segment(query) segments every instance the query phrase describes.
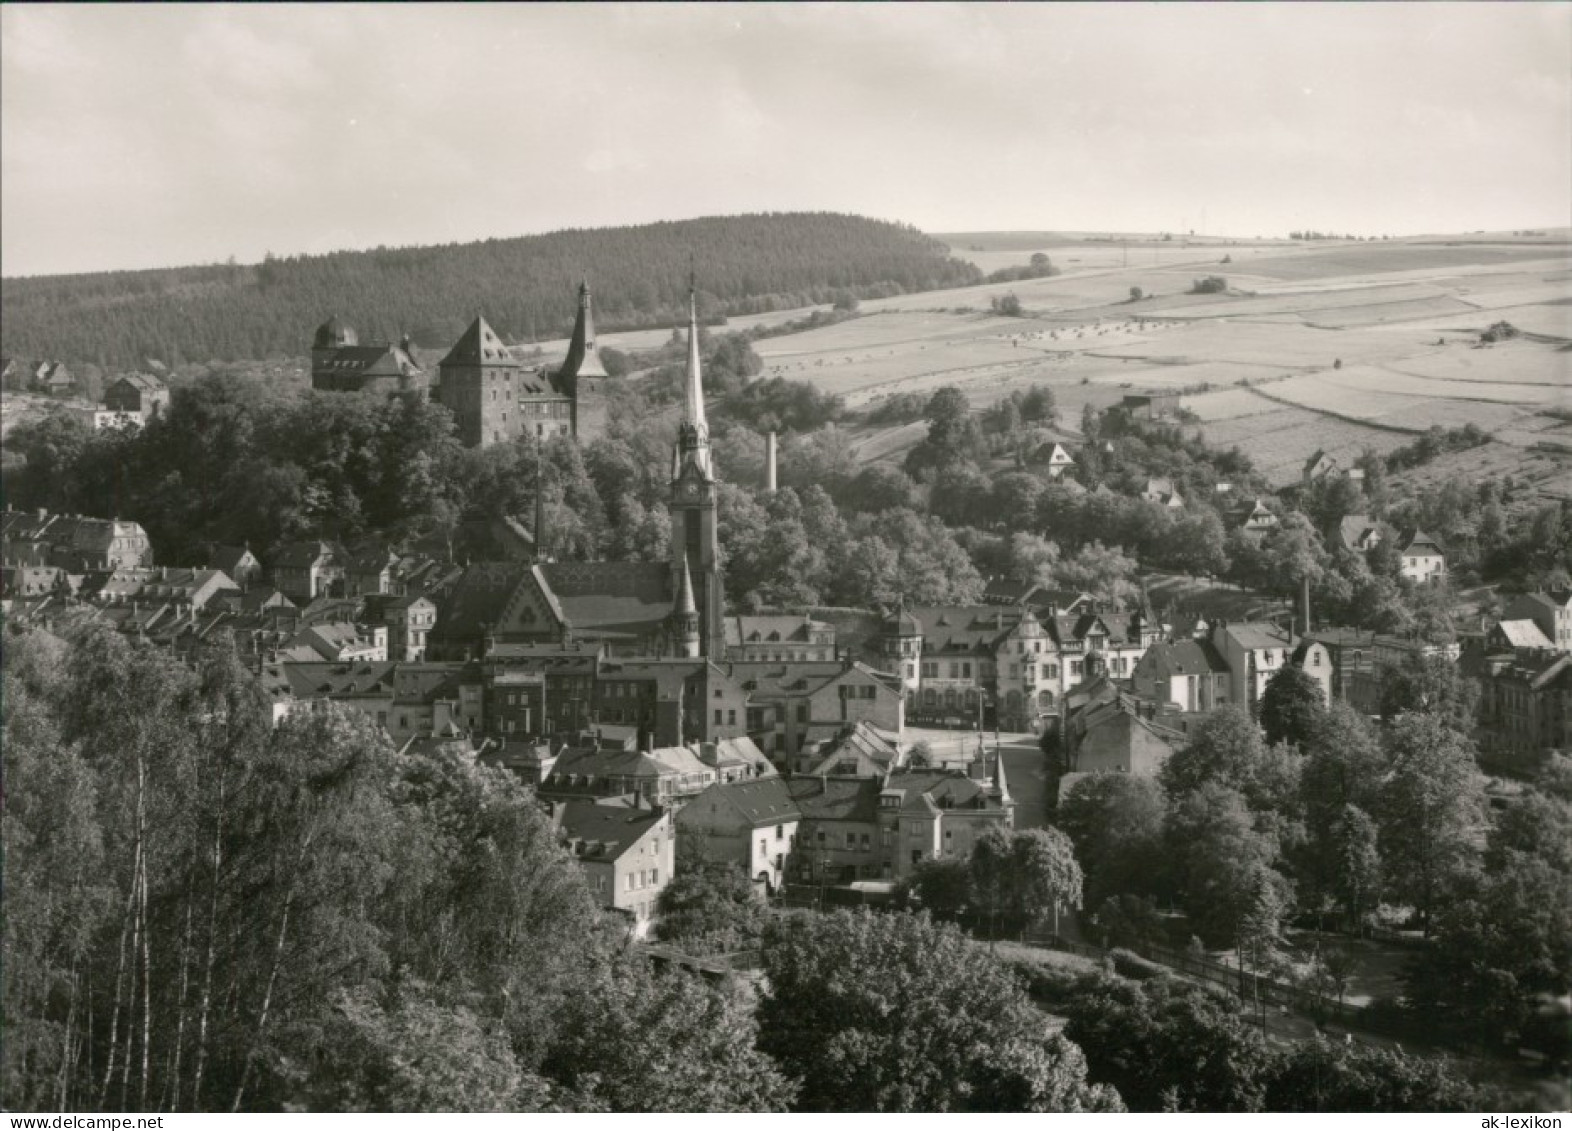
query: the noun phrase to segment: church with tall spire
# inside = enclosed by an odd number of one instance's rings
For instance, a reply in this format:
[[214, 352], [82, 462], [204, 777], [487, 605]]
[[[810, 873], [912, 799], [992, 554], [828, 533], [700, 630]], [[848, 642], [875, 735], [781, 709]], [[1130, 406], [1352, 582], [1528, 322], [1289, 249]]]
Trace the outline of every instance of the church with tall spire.
[[[718, 537], [718, 487], [706, 417], [696, 293], [690, 285], [687, 354], [682, 413], [671, 454], [669, 554], [665, 562], [553, 562], [546, 555], [545, 508], [537, 507], [534, 561], [527, 563], [488, 563], [469, 570], [445, 604], [432, 647], [434, 655], [455, 657], [480, 654], [496, 644], [579, 641], [601, 643], [614, 655], [722, 661], [727, 655], [725, 605]], [[557, 376], [558, 388], [574, 390], [582, 402], [587, 385], [606, 376], [595, 350], [593, 316], [588, 285], [581, 285], [579, 318], [567, 360]], [[494, 355], [501, 346], [483, 323], [470, 351], [480, 350], [480, 369], [499, 368]], [[475, 391], [484, 395], [490, 387], [482, 381]]]
[[725, 654], [724, 604], [718, 543], [718, 485], [714, 474], [704, 402], [695, 289], [690, 285], [688, 342], [683, 413], [673, 451], [669, 509], [671, 518], [671, 554], [674, 579], [679, 572], [690, 572], [698, 614], [702, 654], [717, 659]]

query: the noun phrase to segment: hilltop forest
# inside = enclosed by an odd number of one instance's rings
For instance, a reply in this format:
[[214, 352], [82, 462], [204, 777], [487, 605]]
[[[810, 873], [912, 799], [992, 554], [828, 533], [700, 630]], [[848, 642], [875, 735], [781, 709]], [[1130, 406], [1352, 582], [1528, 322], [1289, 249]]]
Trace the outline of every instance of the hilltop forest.
[[690, 265], [699, 278], [701, 310], [708, 320], [830, 302], [848, 293], [867, 298], [969, 284], [982, 279], [976, 266], [950, 257], [947, 246], [906, 225], [832, 213], [772, 213], [555, 233], [461, 244], [265, 258], [264, 262], [0, 280], [5, 355], [133, 367], [152, 357], [169, 364], [303, 354], [314, 327], [336, 312], [368, 338], [393, 340], [407, 331], [419, 345], [451, 344], [478, 311], [509, 341], [565, 336], [571, 330], [579, 278], [591, 280], [601, 330], [671, 325], [684, 313]]

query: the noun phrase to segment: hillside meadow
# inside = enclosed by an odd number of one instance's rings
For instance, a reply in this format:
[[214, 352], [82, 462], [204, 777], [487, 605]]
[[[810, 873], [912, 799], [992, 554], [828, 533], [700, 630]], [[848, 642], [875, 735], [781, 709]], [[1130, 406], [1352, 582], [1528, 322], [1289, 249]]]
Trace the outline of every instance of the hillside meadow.
[[[755, 343], [768, 375], [804, 380], [861, 408], [888, 396], [958, 385], [979, 409], [1013, 390], [1043, 383], [1054, 389], [1064, 426], [1075, 427], [1083, 404], [1104, 409], [1132, 391], [1178, 391], [1209, 443], [1240, 447], [1278, 486], [1293, 482], [1317, 447], [1344, 457], [1402, 447], [1427, 428], [1476, 424], [1495, 435], [1492, 444], [1436, 461], [1439, 466], [1515, 475], [1551, 498], [1572, 496], [1572, 452], [1553, 449], [1572, 442], [1557, 412], [1572, 411], [1572, 245], [1565, 230], [1548, 240], [1503, 236], [1367, 242], [1121, 245], [1042, 233], [965, 233], [940, 236], [954, 251], [990, 271], [1044, 250], [1064, 273], [1050, 277], [865, 301], [861, 319]], [[851, 429], [859, 459], [897, 461], [923, 436], [920, 425]], [[1524, 331], [1516, 340], [1480, 347], [1479, 334], [1502, 319]], [[1188, 294], [1195, 278], [1212, 273], [1228, 279], [1227, 293]], [[1003, 318], [990, 309], [995, 296], [1016, 295], [1023, 316]], [[1420, 481], [1439, 469], [1429, 465], [1403, 473]]]

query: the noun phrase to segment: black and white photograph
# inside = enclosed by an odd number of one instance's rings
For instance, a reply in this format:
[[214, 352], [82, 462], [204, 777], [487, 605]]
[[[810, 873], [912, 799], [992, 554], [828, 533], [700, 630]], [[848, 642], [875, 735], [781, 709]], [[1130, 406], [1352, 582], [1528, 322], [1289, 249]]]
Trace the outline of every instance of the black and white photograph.
[[1295, 3], [0, 3], [0, 1109], [8, 1127], [183, 1131], [270, 1112], [328, 1128], [356, 1114], [632, 1117], [649, 1113], [1094, 1113], [1142, 1123], [1167, 1113], [1465, 1113], [1484, 1127], [1559, 1128], [1572, 1106], [1572, 3]]

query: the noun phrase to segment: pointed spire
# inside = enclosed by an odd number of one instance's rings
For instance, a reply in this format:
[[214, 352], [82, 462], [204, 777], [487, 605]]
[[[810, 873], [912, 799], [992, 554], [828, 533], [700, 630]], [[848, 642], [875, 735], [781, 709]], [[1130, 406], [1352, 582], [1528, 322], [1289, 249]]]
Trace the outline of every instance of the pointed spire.
[[582, 278], [578, 290], [578, 312], [568, 352], [563, 365], [558, 374], [560, 380], [575, 380], [579, 377], [607, 377], [606, 372], [598, 356], [593, 313], [592, 296], [587, 280]]
[[675, 610], [678, 615], [697, 617], [697, 611], [691, 574], [686, 553], [684, 552], [681, 562], [681, 570], [679, 580], [679, 590]]
[[685, 420], [690, 423], [707, 428], [704, 409], [700, 353], [700, 341], [696, 302], [696, 286], [690, 277], [690, 312], [685, 391]]

